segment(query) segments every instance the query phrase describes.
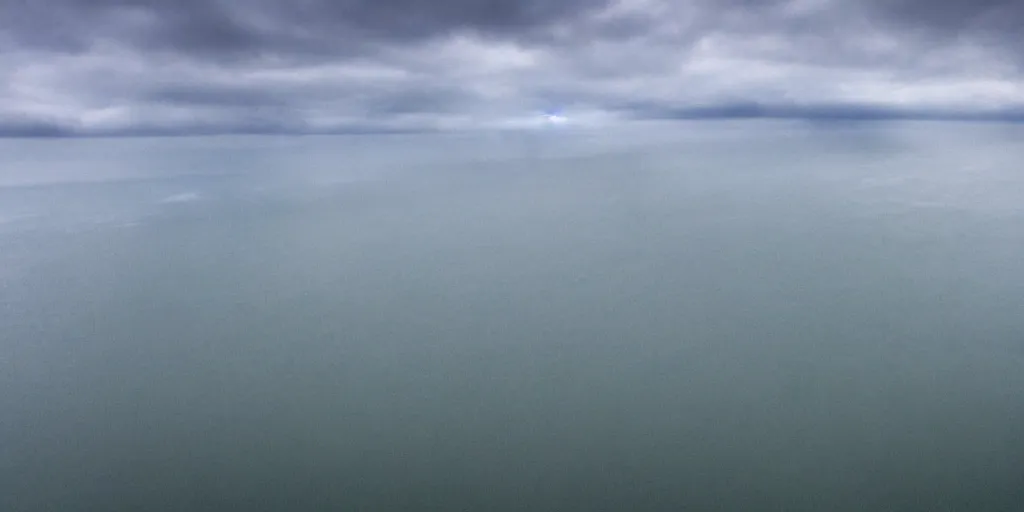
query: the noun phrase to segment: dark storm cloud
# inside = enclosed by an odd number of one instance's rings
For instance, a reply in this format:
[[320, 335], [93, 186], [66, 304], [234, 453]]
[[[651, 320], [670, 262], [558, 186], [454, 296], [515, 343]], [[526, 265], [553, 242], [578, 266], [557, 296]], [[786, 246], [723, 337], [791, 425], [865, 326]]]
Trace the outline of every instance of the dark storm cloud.
[[1009, 0], [864, 0], [855, 3], [836, 0], [557, 0], [0, 0], [0, 135], [257, 132], [384, 131], [454, 127], [527, 125], [547, 108], [563, 108], [575, 118], [804, 118], [822, 120], [878, 120], [916, 118], [1019, 120], [1024, 102], [1021, 74], [1024, 4]]

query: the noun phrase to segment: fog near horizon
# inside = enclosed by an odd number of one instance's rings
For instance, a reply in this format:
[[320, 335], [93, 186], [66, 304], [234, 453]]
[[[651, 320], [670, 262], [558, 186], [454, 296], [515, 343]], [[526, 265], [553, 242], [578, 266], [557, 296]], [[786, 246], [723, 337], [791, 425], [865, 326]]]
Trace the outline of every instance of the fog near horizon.
[[1024, 187], [1020, 125], [905, 123], [832, 125], [780, 122], [641, 123], [618, 128], [355, 136], [0, 140], [0, 466], [0, 510], [564, 510], [1011, 511], [1024, 508]]

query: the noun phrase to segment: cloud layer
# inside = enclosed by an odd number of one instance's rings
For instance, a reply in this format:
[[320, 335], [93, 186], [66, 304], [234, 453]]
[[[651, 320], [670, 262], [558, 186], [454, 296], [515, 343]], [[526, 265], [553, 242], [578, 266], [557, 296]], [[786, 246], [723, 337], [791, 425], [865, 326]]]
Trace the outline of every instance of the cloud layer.
[[39, 136], [86, 134], [375, 131], [517, 126], [535, 124], [544, 110], [560, 108], [576, 123], [596, 123], [635, 118], [800, 117], [823, 119], [956, 118], [1024, 119], [1023, 39], [1024, 5], [1011, 0], [870, 0], [854, 3], [835, 0], [437, 0], [0, 0], [0, 135]]

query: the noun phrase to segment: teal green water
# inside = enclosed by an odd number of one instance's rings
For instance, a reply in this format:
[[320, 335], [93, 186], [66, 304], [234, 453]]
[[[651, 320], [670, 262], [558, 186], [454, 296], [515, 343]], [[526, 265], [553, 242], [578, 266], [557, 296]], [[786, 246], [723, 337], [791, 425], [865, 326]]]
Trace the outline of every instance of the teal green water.
[[828, 128], [779, 123], [697, 123], [599, 131], [290, 138], [254, 137], [0, 141], [0, 468], [0, 510], [475, 510], [1012, 511], [1024, 507], [1024, 135], [1022, 128], [963, 124], [895, 124]]

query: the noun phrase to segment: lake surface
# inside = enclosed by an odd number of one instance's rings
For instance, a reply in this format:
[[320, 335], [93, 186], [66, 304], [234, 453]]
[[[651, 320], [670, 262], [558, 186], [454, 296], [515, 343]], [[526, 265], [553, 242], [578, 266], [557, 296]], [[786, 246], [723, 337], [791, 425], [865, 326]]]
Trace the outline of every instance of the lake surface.
[[461, 511], [1024, 511], [1024, 126], [924, 123], [824, 126], [769, 122], [707, 122], [509, 133], [304, 137], [219, 137], [0, 141], [0, 510], [156, 511], [273, 510]]

